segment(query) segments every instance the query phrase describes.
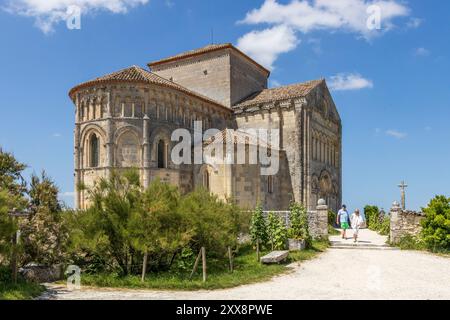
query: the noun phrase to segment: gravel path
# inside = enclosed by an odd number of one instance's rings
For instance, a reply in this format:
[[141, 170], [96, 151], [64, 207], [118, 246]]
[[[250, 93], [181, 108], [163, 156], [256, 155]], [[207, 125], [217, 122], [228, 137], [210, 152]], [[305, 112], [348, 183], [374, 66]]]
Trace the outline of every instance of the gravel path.
[[[208, 291], [185, 292], [103, 289], [84, 289], [77, 291], [68, 291], [61, 287], [50, 286], [51, 291], [41, 298], [45, 299], [119, 300], [124, 299], [140, 300], [171, 299], [181, 300], [200, 299], [222, 299], [239, 300], [243, 299], [274, 300], [293, 299], [297, 300], [338, 299], [450, 299], [450, 259], [420, 252], [406, 251], [376, 250], [369, 250], [361, 247], [356, 249], [330, 249], [316, 259], [294, 266], [291, 273], [276, 277], [267, 282], [243, 286], [231, 289]], [[384, 243], [383, 239], [373, 234], [369, 230], [361, 234], [361, 240], [373, 238], [380, 246]]]

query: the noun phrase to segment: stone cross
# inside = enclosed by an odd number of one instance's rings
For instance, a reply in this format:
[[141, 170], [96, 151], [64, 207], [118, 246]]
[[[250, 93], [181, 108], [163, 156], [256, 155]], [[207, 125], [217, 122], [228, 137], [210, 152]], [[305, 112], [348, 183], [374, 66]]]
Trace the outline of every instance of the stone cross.
[[405, 210], [406, 210], [406, 189], [408, 186], [403, 180], [398, 186], [401, 190], [401, 199], [402, 209]]

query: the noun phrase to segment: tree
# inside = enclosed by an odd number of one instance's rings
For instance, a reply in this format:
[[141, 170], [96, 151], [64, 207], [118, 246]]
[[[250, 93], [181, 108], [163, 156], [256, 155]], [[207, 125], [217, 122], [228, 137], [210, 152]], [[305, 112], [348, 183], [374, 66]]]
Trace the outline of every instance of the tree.
[[31, 182], [29, 191], [30, 203], [33, 209], [32, 214], [21, 224], [22, 235], [24, 240], [25, 262], [36, 262], [41, 264], [50, 265], [62, 262], [64, 258], [64, 247], [67, 240], [68, 234], [64, 221], [61, 203], [58, 199], [59, 189], [52, 180], [48, 177], [44, 170], [40, 177], [33, 174], [31, 178]]
[[149, 254], [153, 253], [166, 254], [172, 255], [172, 262], [174, 256], [188, 243], [191, 237], [191, 232], [188, 227], [185, 215], [181, 214], [177, 211], [180, 197], [177, 188], [164, 183], [155, 179], [144, 193], [142, 207], [132, 214], [129, 225], [131, 240], [133, 247], [143, 254], [142, 281], [144, 281], [146, 272]]
[[5, 152], [0, 148], [0, 262], [5, 261], [11, 256], [12, 250], [12, 240], [15, 236], [18, 229], [18, 225], [16, 220], [11, 218], [9, 214], [13, 209], [22, 210], [27, 206], [27, 201], [24, 195], [26, 188], [26, 184], [22, 176], [22, 172], [27, 166], [17, 161], [12, 154]]
[[71, 219], [71, 252], [75, 254], [81, 254], [84, 259], [96, 264], [95, 269], [97, 271], [102, 268], [116, 270], [122, 275], [126, 275], [130, 273], [135, 251], [131, 244], [129, 226], [132, 215], [140, 210], [142, 203], [142, 193], [139, 181], [139, 173], [135, 170], [128, 170], [120, 173], [114, 170], [108, 178], [101, 178], [88, 192], [91, 205], [86, 211], [75, 214]]
[[422, 222], [422, 227], [423, 227], [421, 235], [422, 239], [427, 247], [433, 251], [446, 250], [450, 250], [450, 198], [443, 196], [437, 196], [431, 200], [427, 208], [424, 208], [425, 218]]
[[18, 196], [22, 196], [26, 191], [26, 184], [24, 179], [22, 176], [22, 172], [26, 169], [26, 165], [17, 161], [14, 156], [10, 153], [4, 152], [0, 146], [0, 189], [6, 190], [12, 195]]
[[258, 240], [260, 244], [265, 245], [268, 243], [268, 238], [266, 220], [264, 216], [262, 206], [258, 205], [255, 209], [251, 217], [250, 232], [252, 243], [256, 244]]

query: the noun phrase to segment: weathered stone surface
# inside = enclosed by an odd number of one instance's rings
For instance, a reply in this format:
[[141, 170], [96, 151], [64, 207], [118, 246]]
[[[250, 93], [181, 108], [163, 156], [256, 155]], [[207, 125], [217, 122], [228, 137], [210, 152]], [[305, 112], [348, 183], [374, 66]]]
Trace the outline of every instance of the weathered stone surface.
[[63, 270], [61, 265], [50, 266], [46, 266], [31, 264], [19, 269], [19, 273], [27, 280], [32, 282], [41, 283], [45, 283], [54, 282], [63, 279]]
[[288, 245], [289, 251], [300, 251], [305, 249], [306, 248], [306, 244], [305, 240], [288, 239]]
[[289, 251], [274, 251], [270, 253], [263, 257], [261, 257], [261, 263], [266, 264], [268, 264], [279, 263], [283, 261], [288, 257], [289, 253]]
[[[90, 187], [100, 178], [109, 176], [113, 169], [138, 168], [141, 175], [141, 182], [144, 187], [157, 178], [177, 186], [184, 192], [192, 191], [196, 186], [205, 186], [222, 199], [233, 199], [240, 207], [251, 210], [259, 203], [267, 210], [287, 210], [292, 200], [303, 203], [311, 213], [311, 227], [314, 235], [323, 236], [325, 216], [323, 211], [315, 211], [317, 200], [323, 197], [330, 210], [337, 211], [341, 204], [341, 146], [342, 134], [341, 119], [324, 79], [267, 90], [268, 71], [229, 45], [219, 46], [215, 49], [208, 48], [184, 55], [182, 59], [165, 59], [163, 63], [150, 64], [153, 72], [133, 67], [87, 82], [72, 89], [70, 95], [76, 107], [74, 138], [76, 207], [82, 209], [90, 206], [88, 192], [78, 188], [79, 184]], [[202, 121], [204, 129], [260, 129], [279, 130], [280, 140], [279, 172], [270, 177], [261, 175], [261, 165], [252, 163], [212, 166], [207, 164], [177, 165], [171, 161], [171, 153], [177, 142], [171, 141], [171, 135], [175, 129], [186, 128], [192, 133], [194, 121]], [[96, 141], [98, 152], [94, 154], [92, 141]], [[161, 153], [164, 159], [162, 169], [159, 160]]]
[[319, 199], [318, 204], [316, 211], [312, 211], [308, 212], [309, 224], [309, 230], [311, 235], [313, 239], [328, 238], [328, 206], [324, 203], [326, 203], [324, 199]]
[[395, 202], [391, 210], [390, 215], [390, 239], [391, 243], [396, 244], [405, 236], [409, 235], [415, 237], [419, 235], [422, 229], [421, 222], [425, 217], [423, 213], [417, 212], [412, 211], [402, 210], [399, 204]]

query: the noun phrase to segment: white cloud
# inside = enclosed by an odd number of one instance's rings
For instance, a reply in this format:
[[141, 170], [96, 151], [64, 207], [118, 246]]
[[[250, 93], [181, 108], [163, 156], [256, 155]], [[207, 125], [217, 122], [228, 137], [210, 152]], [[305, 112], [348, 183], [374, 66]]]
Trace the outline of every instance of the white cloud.
[[295, 33], [292, 28], [284, 25], [281, 25], [260, 31], [253, 31], [246, 34], [238, 40], [237, 46], [244, 52], [263, 65], [268, 67], [269, 69], [273, 69], [273, 64], [280, 54], [288, 52], [296, 48], [300, 42], [295, 35]]
[[413, 29], [417, 28], [421, 26], [423, 22], [423, 20], [418, 18], [411, 18], [407, 23], [407, 27]]
[[[323, 30], [331, 32], [344, 31], [353, 33], [360, 37], [368, 39], [394, 28], [394, 18], [410, 16], [410, 9], [398, 0], [293, 0], [285, 5], [275, 0], [266, 0], [261, 7], [251, 10], [240, 23], [252, 25], [269, 25], [269, 29], [261, 31], [252, 31], [239, 39], [260, 40], [255, 34], [265, 34], [265, 47], [271, 47], [270, 66], [276, 60], [279, 54], [293, 50], [296, 46], [291, 43], [298, 43], [297, 33], [305, 34], [319, 30]], [[381, 14], [381, 30], [368, 28], [368, 21], [371, 15], [367, 11], [369, 7], [374, 5], [379, 7]], [[279, 32], [269, 32], [282, 27], [289, 30], [290, 39], [287, 43], [289, 49], [282, 50], [276, 48], [279, 42]], [[259, 45], [253, 43], [251, 49]], [[418, 25], [419, 21], [409, 22]], [[273, 40], [269, 37], [270, 33], [274, 36]]]
[[414, 55], [419, 57], [423, 57], [428, 56], [430, 55], [430, 51], [428, 49], [421, 47], [414, 49]]
[[371, 1], [365, 0], [316, 0], [312, 1], [302, 0], [294, 0], [287, 4], [282, 4], [274, 0], [266, 0], [260, 8], [250, 11], [242, 22], [248, 24], [259, 24], [263, 23], [272, 24], [282, 24], [287, 25], [301, 32], [306, 33], [316, 30], [322, 30], [327, 29], [331, 30], [342, 29], [357, 33], [367, 37], [378, 30], [370, 30], [367, 26], [367, 22], [370, 15], [367, 11], [368, 7], [375, 5], [379, 7], [381, 11], [381, 19], [382, 27], [387, 28], [392, 27], [393, 20], [398, 17], [408, 16], [410, 13], [410, 9], [396, 0], [375, 0]]
[[59, 133], [54, 133], [52, 136], [55, 138], [59, 138], [63, 136]]
[[385, 131], [386, 135], [399, 139], [403, 139], [407, 137], [407, 133], [402, 132], [397, 130], [392, 129]]
[[131, 8], [148, 3], [149, 0], [13, 0], [8, 0], [7, 4], [2, 8], [10, 13], [28, 17], [36, 18], [35, 19], [36, 26], [41, 29], [44, 33], [49, 33], [53, 31], [56, 24], [66, 20], [68, 17], [67, 11], [72, 6], [76, 6], [80, 8], [82, 14], [87, 14], [99, 11], [108, 11], [114, 13], [126, 13]]
[[373, 88], [373, 82], [370, 80], [363, 77], [359, 74], [355, 73], [341, 73], [334, 76], [331, 76], [328, 82], [329, 87], [333, 91], [339, 91], [358, 90], [368, 88]]

